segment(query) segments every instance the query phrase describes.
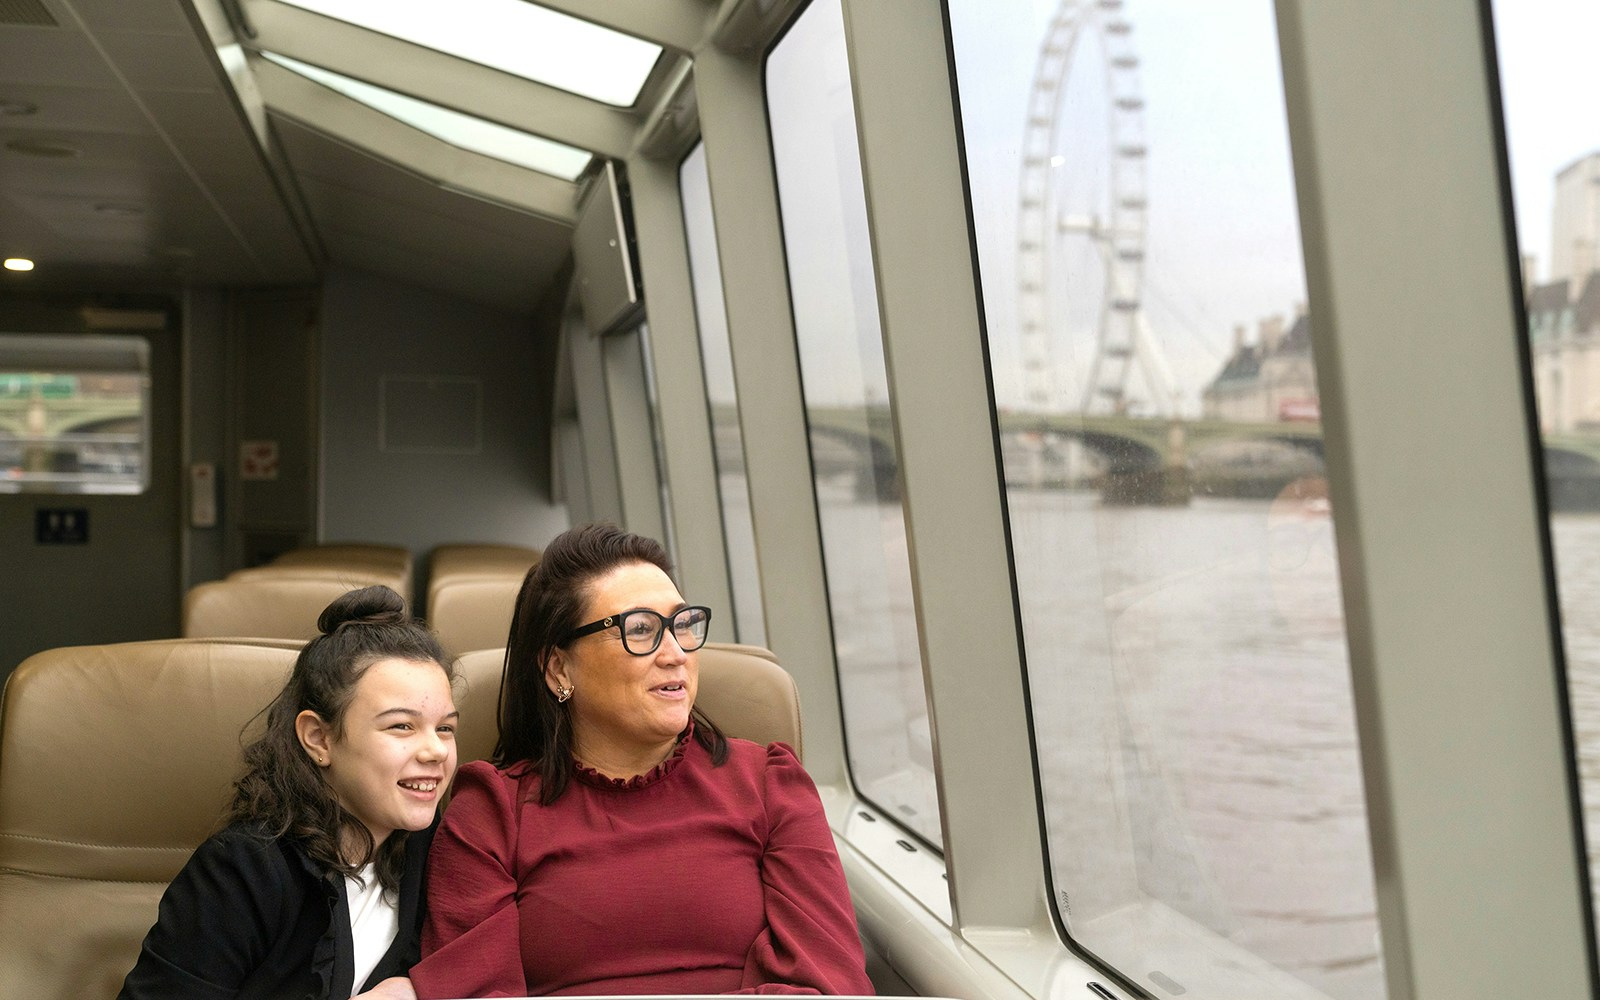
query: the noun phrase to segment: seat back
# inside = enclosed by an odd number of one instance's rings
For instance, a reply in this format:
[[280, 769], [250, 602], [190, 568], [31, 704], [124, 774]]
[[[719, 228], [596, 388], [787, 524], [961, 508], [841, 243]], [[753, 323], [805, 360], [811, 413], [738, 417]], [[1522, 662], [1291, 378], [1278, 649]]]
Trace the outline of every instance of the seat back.
[[360, 575], [377, 574], [382, 581], [396, 589], [410, 605], [413, 600], [413, 560], [409, 549], [396, 546], [359, 543], [331, 543], [294, 549], [279, 555], [267, 565], [279, 568], [294, 566], [338, 570]]
[[458, 543], [436, 546], [429, 557], [429, 593], [431, 598], [432, 588], [440, 582], [459, 577], [512, 575], [521, 578], [540, 560], [540, 549], [514, 545], [479, 543]]
[[408, 585], [406, 576], [393, 570], [363, 565], [337, 567], [329, 566], [272, 563], [262, 566], [238, 570], [229, 574], [225, 579], [246, 581], [296, 579], [331, 580], [341, 583], [349, 590], [375, 585], [388, 586], [410, 602], [405, 589]]
[[341, 578], [285, 577], [230, 579], [199, 584], [189, 590], [183, 604], [182, 630], [184, 637], [260, 637], [306, 641], [318, 635], [317, 619], [331, 602], [353, 588], [368, 585]]
[[447, 651], [454, 655], [476, 650], [503, 647], [507, 644], [511, 620], [522, 581], [522, 576], [458, 578], [437, 587], [431, 587], [427, 618]]
[[803, 763], [803, 739], [798, 689], [793, 678], [767, 649], [751, 645], [711, 642], [704, 645], [698, 653], [700, 679], [696, 706], [728, 736], [749, 740], [763, 745], [780, 741], [789, 745]]
[[[696, 706], [729, 737], [745, 739], [764, 745], [778, 740], [791, 746], [799, 759], [804, 760], [798, 689], [792, 677], [777, 662], [773, 653], [761, 647], [726, 643], [707, 643], [698, 653], [700, 678]], [[489, 758], [498, 735], [497, 702], [505, 649], [481, 649], [459, 656], [455, 663], [461, 677], [454, 695], [462, 717], [457, 736], [458, 762]]]
[[460, 655], [455, 661], [457, 677], [453, 693], [457, 709], [460, 713], [456, 738], [458, 766], [474, 760], [489, 759], [499, 735], [497, 709], [505, 652], [504, 647], [477, 649]]
[[141, 941], [155, 919], [161, 894], [201, 841], [216, 829], [241, 765], [242, 732], [259, 733], [259, 714], [284, 686], [300, 646], [293, 642], [179, 639], [50, 650], [28, 658], [13, 672], [0, 699], [0, 983], [8, 1000], [59, 1000], [113, 997], [136, 959]]

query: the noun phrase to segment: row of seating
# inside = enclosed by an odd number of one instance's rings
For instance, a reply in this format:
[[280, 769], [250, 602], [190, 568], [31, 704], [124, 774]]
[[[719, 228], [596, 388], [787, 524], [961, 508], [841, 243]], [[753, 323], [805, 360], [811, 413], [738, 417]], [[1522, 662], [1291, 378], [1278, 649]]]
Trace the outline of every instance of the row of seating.
[[[262, 711], [284, 684], [301, 643], [292, 640], [193, 638], [58, 649], [34, 655], [16, 669], [0, 697], [0, 981], [9, 1000], [113, 998], [157, 912], [160, 895], [200, 842], [216, 828], [240, 766], [240, 746], [262, 723]], [[701, 649], [698, 705], [724, 732], [761, 743], [783, 740], [803, 754], [797, 689], [792, 679], [765, 649], [712, 642]], [[504, 650], [482, 649], [458, 657], [455, 698], [461, 713], [457, 742], [460, 763], [489, 756], [497, 737], [496, 710]]]
[[[389, 586], [414, 605], [412, 556], [408, 549], [381, 545], [343, 543], [313, 546], [286, 552], [264, 566], [236, 571], [223, 580], [198, 584], [185, 595], [182, 634], [191, 638], [241, 636], [306, 640], [316, 635], [316, 617], [334, 598], [352, 588], [381, 584]], [[439, 546], [431, 555], [426, 600], [421, 610], [451, 653], [504, 646], [517, 593], [527, 571], [539, 560], [539, 550], [518, 546], [474, 543]]]

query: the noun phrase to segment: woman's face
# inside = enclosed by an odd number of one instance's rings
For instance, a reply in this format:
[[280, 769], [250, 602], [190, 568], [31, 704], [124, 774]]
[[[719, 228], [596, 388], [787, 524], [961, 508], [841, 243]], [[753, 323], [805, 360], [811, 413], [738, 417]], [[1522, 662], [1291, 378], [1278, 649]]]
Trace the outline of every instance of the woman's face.
[[[686, 727], [697, 692], [698, 674], [696, 654], [683, 652], [670, 628], [663, 629], [660, 645], [649, 655], [633, 655], [625, 649], [618, 626], [576, 639], [551, 657], [545, 679], [554, 692], [567, 685], [573, 689], [568, 707], [571, 714], [575, 749], [586, 764], [603, 768], [604, 762], [647, 759], [669, 747]], [[669, 618], [686, 604], [671, 580], [659, 567], [648, 563], [628, 563], [594, 580], [580, 625], [633, 610], [649, 609]]]
[[[377, 844], [396, 830], [424, 830], [433, 820], [435, 811], [457, 765], [455, 730], [457, 714], [448, 677], [438, 662], [391, 658], [375, 662], [361, 675], [344, 717], [343, 734], [329, 734], [321, 748], [326, 760], [325, 773], [339, 803], [368, 828]], [[319, 749], [308, 745], [315, 760]]]

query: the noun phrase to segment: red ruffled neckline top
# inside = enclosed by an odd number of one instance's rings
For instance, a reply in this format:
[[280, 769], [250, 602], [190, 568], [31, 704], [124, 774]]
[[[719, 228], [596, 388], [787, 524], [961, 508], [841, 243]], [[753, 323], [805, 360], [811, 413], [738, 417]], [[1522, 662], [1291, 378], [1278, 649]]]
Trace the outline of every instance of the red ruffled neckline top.
[[627, 791], [647, 787], [664, 779], [677, 767], [684, 757], [694, 729], [693, 720], [680, 736], [673, 750], [663, 761], [647, 772], [628, 778], [612, 778], [586, 765], [574, 758], [574, 777], [583, 783], [598, 788], [616, 791]]

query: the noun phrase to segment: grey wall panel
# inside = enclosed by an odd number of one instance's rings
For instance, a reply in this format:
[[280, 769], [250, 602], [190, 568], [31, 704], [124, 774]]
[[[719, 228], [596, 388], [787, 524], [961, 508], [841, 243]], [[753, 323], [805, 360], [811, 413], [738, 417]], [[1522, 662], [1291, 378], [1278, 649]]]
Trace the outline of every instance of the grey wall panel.
[[[419, 561], [418, 590], [426, 586], [424, 559], [440, 543], [479, 541], [542, 546], [567, 525], [565, 511], [550, 499], [549, 419], [555, 357], [547, 339], [537, 335], [535, 319], [498, 312], [357, 271], [334, 268], [324, 285], [321, 315], [321, 539], [383, 542], [409, 547]], [[389, 376], [391, 389], [409, 379], [433, 377], [477, 387], [481, 408], [476, 448], [383, 447], [384, 376]]]

